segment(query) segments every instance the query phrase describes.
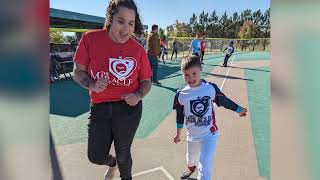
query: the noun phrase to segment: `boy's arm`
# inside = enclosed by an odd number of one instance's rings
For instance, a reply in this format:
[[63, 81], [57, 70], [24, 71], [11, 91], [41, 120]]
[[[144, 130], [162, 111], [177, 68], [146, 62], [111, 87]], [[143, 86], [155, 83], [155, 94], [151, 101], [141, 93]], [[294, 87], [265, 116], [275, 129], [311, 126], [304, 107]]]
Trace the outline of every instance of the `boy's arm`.
[[179, 129], [183, 128], [184, 120], [184, 106], [180, 104], [178, 100], [179, 92], [177, 92], [174, 99], [173, 109], [177, 110], [176, 111], [176, 125], [177, 129]]
[[214, 101], [219, 107], [222, 106], [227, 109], [234, 111], [238, 113], [242, 112], [243, 108], [231, 100], [223, 94], [217, 86], [216, 84], [210, 83], [212, 84], [214, 88], [216, 93]]
[[184, 109], [183, 105], [180, 104], [178, 100], [179, 92], [179, 90], [176, 94], [174, 101], [173, 108], [174, 109], [176, 110], [176, 128], [177, 126], [176, 136], [174, 138], [174, 142], [177, 143], [181, 140], [180, 138], [181, 134], [181, 131], [183, 127], [184, 121]]
[[227, 46], [223, 51], [224, 53], [226, 49], [227, 51]]

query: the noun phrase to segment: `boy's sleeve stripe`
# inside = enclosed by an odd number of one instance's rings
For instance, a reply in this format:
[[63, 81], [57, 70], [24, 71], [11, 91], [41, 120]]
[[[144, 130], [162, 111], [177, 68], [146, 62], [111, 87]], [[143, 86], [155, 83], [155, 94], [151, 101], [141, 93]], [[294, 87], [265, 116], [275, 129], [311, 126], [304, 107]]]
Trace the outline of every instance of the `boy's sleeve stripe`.
[[237, 113], [240, 113], [242, 111], [242, 107], [238, 105], [238, 108], [236, 110]]
[[183, 124], [180, 124], [178, 123], [176, 124], [178, 129], [179, 129], [183, 128]]

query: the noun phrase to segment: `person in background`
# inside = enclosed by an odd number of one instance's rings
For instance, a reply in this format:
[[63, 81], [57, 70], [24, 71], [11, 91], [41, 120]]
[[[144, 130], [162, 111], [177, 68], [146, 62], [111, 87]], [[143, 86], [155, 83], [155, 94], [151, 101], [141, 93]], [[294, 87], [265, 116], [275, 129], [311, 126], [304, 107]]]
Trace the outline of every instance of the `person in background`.
[[172, 50], [171, 61], [175, 53], [175, 60], [177, 60], [178, 46], [178, 44], [176, 38], [175, 39], [174, 37], [172, 46]]
[[[169, 59], [167, 57], [168, 52], [167, 54], [167, 50], [166, 45], [167, 45], [165, 39], [162, 38], [160, 41], [160, 54], [163, 64], [165, 64], [164, 58], [165, 59]], [[166, 55], [166, 58], [163, 57], [165, 57]]]
[[150, 33], [147, 39], [147, 52], [148, 56], [152, 71], [152, 82], [155, 84], [161, 84], [158, 80], [157, 74], [158, 66], [158, 59], [160, 52], [160, 43], [158, 33], [158, 27], [155, 23], [151, 28], [152, 31]]
[[227, 67], [228, 60], [232, 55], [234, 52], [234, 45], [233, 47], [234, 42], [232, 41], [231, 40], [229, 44], [223, 51], [224, 53], [227, 49], [227, 52], [224, 59], [223, 67]]
[[201, 60], [200, 58], [201, 64], [203, 64], [203, 60], [205, 52], [206, 46], [206, 40], [205, 36], [203, 36], [200, 44], [201, 48]]

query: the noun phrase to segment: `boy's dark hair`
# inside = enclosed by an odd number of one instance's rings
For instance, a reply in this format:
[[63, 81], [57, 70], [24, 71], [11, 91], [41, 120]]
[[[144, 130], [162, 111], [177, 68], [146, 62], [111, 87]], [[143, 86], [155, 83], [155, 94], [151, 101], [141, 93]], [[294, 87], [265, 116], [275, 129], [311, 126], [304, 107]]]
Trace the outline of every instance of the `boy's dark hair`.
[[199, 67], [201, 70], [201, 65], [200, 58], [197, 56], [193, 55], [193, 56], [186, 58], [183, 59], [181, 63], [181, 70], [184, 71], [190, 69], [192, 67]]
[[154, 24], [155, 25], [152, 25], [151, 29], [152, 31], [158, 28], [158, 25]]
[[134, 34], [139, 35], [141, 35], [143, 32], [143, 25], [141, 22], [137, 8], [137, 7], [134, 1], [132, 0], [110, 0], [109, 4], [106, 11], [106, 18], [104, 26], [105, 29], [109, 30], [112, 23], [113, 17], [118, 11], [119, 6], [120, 7], [124, 7], [133, 10], [135, 13], [135, 23]]

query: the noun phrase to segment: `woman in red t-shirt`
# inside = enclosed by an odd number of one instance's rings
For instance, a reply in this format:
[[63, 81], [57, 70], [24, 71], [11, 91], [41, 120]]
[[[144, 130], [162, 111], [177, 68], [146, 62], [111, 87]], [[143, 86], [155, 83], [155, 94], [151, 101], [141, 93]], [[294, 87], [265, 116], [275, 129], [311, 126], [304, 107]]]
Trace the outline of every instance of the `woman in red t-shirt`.
[[[110, 168], [106, 171], [105, 178], [112, 178], [117, 164], [122, 179], [131, 179], [132, 160], [130, 150], [132, 142], [140, 121], [142, 112], [142, 98], [151, 90], [151, 70], [146, 52], [142, 46], [132, 38], [133, 33], [138, 35], [143, 33], [143, 26], [140, 20], [135, 3], [131, 0], [111, 0], [107, 9], [105, 27], [104, 29], [87, 32], [83, 35], [80, 41], [74, 57], [74, 80], [89, 91], [91, 103], [90, 114], [88, 126], [88, 158], [93, 164], [106, 165]], [[114, 142], [116, 157], [109, 154], [110, 149], [112, 142]]]

